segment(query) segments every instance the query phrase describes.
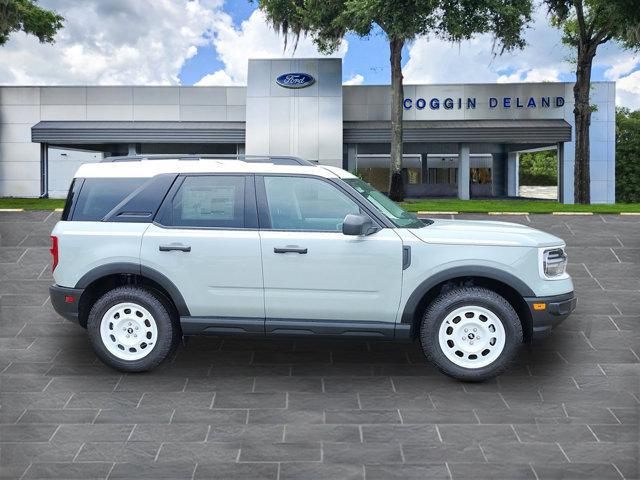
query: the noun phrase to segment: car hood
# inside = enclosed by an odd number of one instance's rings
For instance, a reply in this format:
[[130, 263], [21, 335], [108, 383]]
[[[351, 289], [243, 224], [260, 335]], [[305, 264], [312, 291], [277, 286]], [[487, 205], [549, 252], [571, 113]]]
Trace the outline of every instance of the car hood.
[[411, 232], [426, 243], [470, 245], [543, 247], [564, 245], [566, 243], [561, 239], [548, 233], [515, 223], [492, 221], [450, 220], [434, 219], [432, 224], [419, 229], [411, 229]]

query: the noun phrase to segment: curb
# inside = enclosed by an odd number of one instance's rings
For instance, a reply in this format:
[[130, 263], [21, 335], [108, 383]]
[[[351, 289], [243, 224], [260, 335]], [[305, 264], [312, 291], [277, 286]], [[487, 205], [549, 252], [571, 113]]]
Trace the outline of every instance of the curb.
[[456, 211], [419, 211], [418, 210], [417, 215], [456, 215], [460, 213]]
[[624, 216], [640, 216], [640, 212], [620, 212], [619, 215]]
[[529, 212], [490, 212], [492, 211], [488, 212], [487, 211], [488, 215], [514, 215], [516, 216], [521, 215], [529, 215]]
[[576, 215], [585, 216], [594, 215], [594, 213], [592, 212], [552, 212], [552, 215]]
[[0, 208], [0, 212], [21, 212], [25, 210], [21, 208], [14, 208], [16, 209], [10, 208]]

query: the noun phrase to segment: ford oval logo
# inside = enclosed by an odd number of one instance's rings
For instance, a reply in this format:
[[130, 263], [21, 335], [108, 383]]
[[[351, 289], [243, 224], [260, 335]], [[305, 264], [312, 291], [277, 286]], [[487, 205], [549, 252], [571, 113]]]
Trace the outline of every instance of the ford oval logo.
[[293, 89], [303, 88], [307, 87], [315, 83], [314, 77], [308, 74], [304, 73], [285, 73], [285, 74], [278, 76], [276, 80], [277, 84], [285, 88], [295, 88]]

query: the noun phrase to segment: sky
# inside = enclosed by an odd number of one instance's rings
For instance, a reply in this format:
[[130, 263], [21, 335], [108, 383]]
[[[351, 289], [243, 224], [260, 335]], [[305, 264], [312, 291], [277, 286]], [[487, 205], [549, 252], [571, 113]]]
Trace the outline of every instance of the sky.
[[[41, 44], [33, 37], [17, 32], [4, 47], [0, 47], [0, 85], [246, 85], [247, 58], [314, 57], [320, 55], [310, 39], [302, 38], [295, 51], [290, 47], [284, 51], [284, 38], [270, 28], [255, 1], [242, 0], [39, 0], [42, 6], [56, 10], [65, 17], [65, 28], [58, 33], [55, 45]], [[403, 72], [406, 83], [453, 83], [573, 81], [572, 51], [562, 44], [560, 31], [550, 26], [544, 7], [537, 5], [534, 20], [525, 33], [526, 49], [493, 55], [491, 35], [482, 35], [456, 45], [434, 38], [421, 37], [410, 43], [403, 51]], [[343, 58], [343, 83], [348, 84], [390, 84], [388, 45], [383, 32], [377, 31], [367, 38], [347, 35], [333, 55]], [[593, 80], [616, 80], [617, 105], [640, 110], [640, 54], [624, 50], [611, 41], [598, 49], [592, 76]]]

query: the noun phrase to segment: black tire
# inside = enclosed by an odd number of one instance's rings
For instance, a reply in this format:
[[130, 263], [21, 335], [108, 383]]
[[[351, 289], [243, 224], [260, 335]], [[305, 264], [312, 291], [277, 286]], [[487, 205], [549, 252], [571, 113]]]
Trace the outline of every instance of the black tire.
[[[87, 328], [92, 348], [101, 361], [112, 368], [125, 372], [141, 372], [150, 370], [156, 367], [172, 353], [179, 343], [181, 336], [180, 330], [177, 320], [165, 303], [153, 293], [143, 288], [131, 286], [122, 286], [109, 291], [100, 297], [94, 304], [88, 316]], [[119, 303], [132, 303], [140, 305], [152, 315], [156, 323], [157, 337], [150, 352], [145, 357], [135, 360], [127, 360], [116, 357], [107, 348], [103, 342], [100, 331], [102, 319], [108, 310]]]
[[[509, 302], [492, 290], [480, 287], [456, 287], [438, 296], [427, 308], [424, 314], [420, 328], [420, 339], [423, 351], [428, 360], [444, 373], [459, 380], [474, 382], [482, 381], [497, 376], [508, 368], [512, 362], [523, 337], [521, 321]], [[495, 314], [504, 327], [505, 335], [505, 345], [499, 356], [491, 363], [485, 366], [477, 368], [469, 368], [457, 365], [446, 356], [442, 350], [439, 340], [439, 331], [448, 314], [461, 307], [476, 306], [485, 308]]]

